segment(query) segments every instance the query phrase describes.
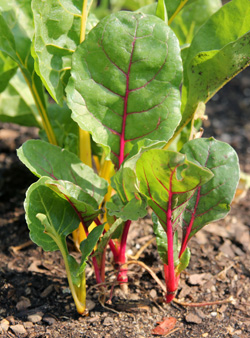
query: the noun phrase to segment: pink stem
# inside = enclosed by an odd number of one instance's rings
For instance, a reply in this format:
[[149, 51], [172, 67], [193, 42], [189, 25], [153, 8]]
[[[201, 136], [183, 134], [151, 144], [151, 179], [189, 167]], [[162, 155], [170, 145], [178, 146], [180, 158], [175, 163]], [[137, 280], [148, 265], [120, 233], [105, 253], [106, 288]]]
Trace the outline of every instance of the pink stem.
[[170, 181], [169, 198], [167, 214], [167, 230], [168, 250], [168, 259], [167, 272], [165, 267], [164, 265], [165, 274], [165, 278], [167, 277], [166, 283], [167, 287], [167, 302], [171, 301], [173, 299], [169, 299], [173, 296], [176, 289], [176, 282], [174, 266], [174, 259], [173, 238], [173, 233], [171, 217], [172, 215], [172, 197], [173, 195], [171, 187], [171, 179]]
[[[120, 249], [119, 256], [117, 262], [120, 266], [126, 263], [126, 246], [127, 238], [131, 222], [129, 219], [125, 224], [124, 227], [123, 231], [120, 245]], [[118, 281], [123, 283], [128, 281], [127, 274], [127, 269], [122, 267], [118, 275], [117, 280]]]

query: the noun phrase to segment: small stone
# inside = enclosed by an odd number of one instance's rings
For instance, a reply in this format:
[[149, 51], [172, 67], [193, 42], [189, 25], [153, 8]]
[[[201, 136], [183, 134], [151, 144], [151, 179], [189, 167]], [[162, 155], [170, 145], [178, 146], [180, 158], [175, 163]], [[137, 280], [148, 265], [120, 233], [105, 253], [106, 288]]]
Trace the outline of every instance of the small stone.
[[27, 308], [31, 306], [31, 303], [29, 299], [25, 297], [21, 297], [19, 302], [16, 304], [16, 308], [18, 311], [22, 311], [27, 309]]
[[23, 324], [26, 329], [33, 327], [34, 325], [32, 322], [28, 321], [26, 322], [23, 323]]
[[3, 319], [2, 321], [1, 319], [0, 326], [1, 327], [3, 331], [7, 332], [9, 328], [10, 323], [9, 322], [7, 319]]
[[159, 313], [159, 311], [157, 307], [153, 307], [152, 309], [152, 313], [157, 314]]
[[202, 336], [203, 337], [205, 338], [208, 337], [209, 333], [205, 332], [207, 333], [203, 333]]
[[22, 335], [24, 336], [25, 334], [25, 338], [27, 336], [27, 332], [23, 325], [19, 324], [15, 325], [11, 325], [10, 328], [17, 336]]
[[86, 299], [86, 307], [88, 310], [89, 311], [93, 310], [95, 308], [96, 304], [95, 302], [94, 302], [90, 299]]
[[43, 322], [48, 323], [46, 324], [53, 325], [56, 321], [56, 319], [52, 317], [44, 317], [43, 320]]
[[49, 285], [48, 287], [44, 289], [40, 296], [43, 298], [45, 298], [54, 290], [54, 286], [53, 285]]
[[103, 326], [109, 326], [114, 325], [114, 321], [112, 317], [106, 317], [103, 322]]
[[155, 299], [157, 297], [157, 293], [155, 289], [152, 289], [149, 294], [152, 299]]
[[217, 315], [217, 312], [211, 312], [211, 316], [214, 317], [218, 316]]
[[36, 323], [41, 321], [42, 320], [42, 316], [39, 314], [33, 314], [28, 316], [28, 320], [32, 322], [32, 323]]
[[190, 313], [185, 316], [185, 320], [189, 323], [201, 324], [202, 323], [202, 319], [197, 315], [193, 313]]

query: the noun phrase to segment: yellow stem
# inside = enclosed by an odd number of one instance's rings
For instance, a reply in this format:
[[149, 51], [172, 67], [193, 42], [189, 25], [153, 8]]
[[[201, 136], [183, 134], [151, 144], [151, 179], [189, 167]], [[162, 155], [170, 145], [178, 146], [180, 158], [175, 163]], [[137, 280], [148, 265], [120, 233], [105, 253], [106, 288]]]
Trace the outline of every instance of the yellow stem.
[[[85, 131], [80, 128], [79, 129], [79, 156], [81, 161], [85, 164], [92, 168], [92, 160], [91, 143], [90, 134], [86, 131]], [[86, 32], [87, 10], [87, 0], [83, 0], [83, 4], [81, 18], [80, 39], [80, 43], [84, 41], [85, 39]], [[79, 228], [73, 232], [73, 238], [76, 246], [78, 247], [83, 239], [86, 238], [86, 235], [83, 227], [80, 222]]]
[[[57, 142], [52, 128], [50, 123], [48, 119], [46, 107], [44, 106], [38, 93], [35, 85], [33, 81], [32, 84], [32, 86], [26, 76], [21, 67], [19, 67], [26, 82], [29, 88], [32, 95], [37, 108], [42, 120], [42, 124], [47, 136], [50, 143], [54, 145], [57, 145]], [[19, 57], [20, 61], [22, 60]]]
[[170, 25], [176, 16], [184, 6], [187, 2], [189, 0], [182, 0], [181, 2], [174, 13], [168, 21], [168, 25]]

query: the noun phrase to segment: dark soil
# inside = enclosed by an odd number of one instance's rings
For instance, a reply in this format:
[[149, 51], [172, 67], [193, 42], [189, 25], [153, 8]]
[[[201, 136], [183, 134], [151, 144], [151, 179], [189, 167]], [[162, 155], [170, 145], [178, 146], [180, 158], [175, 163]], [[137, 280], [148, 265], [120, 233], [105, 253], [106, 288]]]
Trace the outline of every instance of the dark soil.
[[[0, 303], [0, 337], [77, 337], [92, 338], [153, 337], [151, 331], [163, 317], [175, 317], [177, 322], [173, 331], [168, 337], [195, 337], [199, 338], [250, 337], [250, 196], [243, 196], [233, 204], [231, 213], [223, 220], [207, 226], [190, 242], [192, 256], [190, 265], [182, 275], [177, 296], [178, 300], [191, 303], [233, 299], [231, 303], [199, 307], [189, 307], [174, 303], [167, 305], [163, 302], [163, 291], [147, 272], [137, 265], [129, 266], [129, 294], [126, 298], [116, 285], [112, 305], [104, 305], [99, 301], [100, 291], [94, 287], [94, 277], [91, 267], [87, 267], [87, 279], [90, 313], [88, 317], [79, 316], [76, 312], [68, 287], [62, 259], [59, 252], [48, 253], [29, 243], [29, 236], [24, 216], [23, 203], [26, 189], [35, 179], [16, 158], [15, 149], [27, 139], [37, 137], [37, 130], [1, 123], [0, 128]], [[211, 136], [230, 143], [238, 153], [242, 170], [250, 174], [250, 124], [249, 120], [250, 104], [250, 69], [248, 68], [217, 94], [207, 107], [208, 119], [205, 123], [205, 136]], [[150, 217], [132, 225], [128, 243], [128, 254], [132, 255], [153, 237]], [[163, 280], [161, 263], [156, 250], [155, 241], [148, 246], [138, 259], [146, 264]], [[107, 271], [107, 298], [109, 295], [112, 283], [115, 279], [112, 264], [108, 262]], [[111, 257], [108, 252], [107, 259], [111, 263]]]

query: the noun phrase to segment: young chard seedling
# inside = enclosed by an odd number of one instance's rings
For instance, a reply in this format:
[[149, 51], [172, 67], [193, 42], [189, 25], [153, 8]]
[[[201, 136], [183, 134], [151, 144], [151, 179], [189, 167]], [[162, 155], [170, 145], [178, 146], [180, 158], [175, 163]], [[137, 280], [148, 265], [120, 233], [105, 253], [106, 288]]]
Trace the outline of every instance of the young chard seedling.
[[[64, 107], [48, 105], [48, 113], [44, 108], [41, 113], [48, 114], [57, 143], [77, 154], [80, 147], [80, 159], [72, 153], [42, 141], [27, 141], [18, 152], [20, 159], [40, 179], [28, 189], [25, 205], [26, 216], [32, 240], [46, 250], [61, 250], [64, 259], [70, 287], [79, 313], [85, 313], [85, 262], [91, 254], [97, 282], [103, 284], [105, 273], [105, 253], [108, 243], [119, 268], [118, 281], [122, 283], [127, 282], [127, 272], [124, 268], [127, 237], [131, 222], [145, 216], [148, 204], [154, 211], [153, 219], [159, 253], [164, 265], [167, 288], [167, 301], [171, 301], [177, 288], [180, 273], [188, 265], [190, 254], [187, 244], [193, 235], [208, 222], [224, 217], [228, 211], [238, 180], [238, 160], [231, 147], [213, 139], [197, 139], [186, 143], [187, 139], [194, 134], [192, 130], [198, 115], [197, 111], [231, 78], [250, 63], [250, 2], [246, 0], [233, 0], [222, 8], [219, 0], [205, 0], [209, 5], [202, 22], [193, 17], [194, 9], [204, 11], [203, 1], [161, 1], [137, 12], [121, 12], [112, 14], [99, 21], [89, 13], [91, 2], [81, 1], [64, 2], [65, 6], [55, 0], [44, 2], [33, 0], [28, 12], [31, 24], [33, 12], [35, 25], [33, 46], [30, 39], [26, 53], [32, 60], [31, 75], [17, 57], [20, 45], [7, 25], [8, 11], [0, 19], [0, 33], [0, 50], [4, 57], [11, 58], [27, 76], [28, 83], [35, 93], [33, 80], [37, 78], [41, 91], [36, 90], [36, 100], [44, 97], [41, 81], [55, 100]], [[80, 223], [79, 239], [83, 259], [79, 263], [67, 252], [66, 237], [77, 229]], [[89, 132], [92, 137], [92, 149], [82, 141], [90, 137], [81, 131]], [[179, 41], [191, 43], [180, 48]], [[91, 153], [96, 170], [91, 169]], [[167, 25], [177, 22], [172, 26], [177, 35]], [[85, 27], [88, 33], [83, 41]], [[209, 2], [216, 2], [215, 7]]]

